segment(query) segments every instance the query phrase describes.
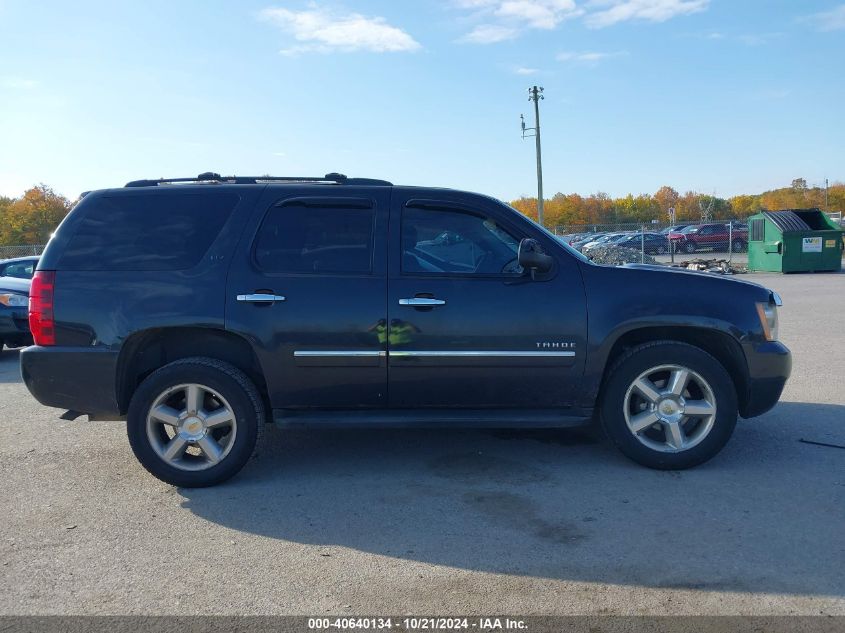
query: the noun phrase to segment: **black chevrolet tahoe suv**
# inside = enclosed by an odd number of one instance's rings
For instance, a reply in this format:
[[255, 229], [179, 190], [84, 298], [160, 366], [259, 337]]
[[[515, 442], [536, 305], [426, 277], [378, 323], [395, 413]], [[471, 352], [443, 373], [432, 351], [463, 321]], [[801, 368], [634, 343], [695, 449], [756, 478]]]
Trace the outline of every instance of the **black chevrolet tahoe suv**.
[[215, 485], [237, 473], [256, 450], [265, 424], [478, 427], [566, 427], [600, 420], [609, 437], [627, 457], [652, 468], [681, 470], [711, 459], [730, 438], [738, 416], [755, 417], [775, 406], [791, 370], [791, 354], [777, 339], [777, 294], [753, 283], [655, 266], [612, 267], [594, 264], [510, 207], [490, 197], [453, 190], [397, 186], [387, 182], [330, 174], [323, 178], [241, 178], [207, 173], [191, 179], [149, 180], [87, 194], [56, 230], [37, 267], [30, 294], [30, 327], [36, 344], [21, 352], [22, 376], [29, 390], [41, 403], [95, 419], [126, 419], [129, 441], [137, 458], [153, 475], [177, 486]]

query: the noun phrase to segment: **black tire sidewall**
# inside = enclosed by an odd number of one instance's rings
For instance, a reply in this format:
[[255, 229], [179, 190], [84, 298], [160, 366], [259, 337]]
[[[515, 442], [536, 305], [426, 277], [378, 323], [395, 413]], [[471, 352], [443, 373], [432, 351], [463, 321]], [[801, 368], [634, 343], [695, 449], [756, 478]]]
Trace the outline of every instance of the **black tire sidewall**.
[[[601, 420], [606, 433], [613, 442], [626, 456], [640, 464], [657, 469], [681, 469], [693, 467], [711, 459], [724, 447], [734, 431], [738, 413], [736, 390], [729, 374], [718, 360], [699, 348], [683, 343], [666, 342], [644, 345], [625, 355], [612, 369], [603, 389], [599, 407]], [[690, 449], [679, 453], [662, 453], [649, 448], [642, 444], [627, 427], [623, 411], [625, 394], [633, 381], [644, 371], [656, 366], [674, 364], [689, 368], [702, 376], [709, 384], [716, 400], [717, 413], [713, 428], [702, 442]]]
[[[159, 369], [144, 380], [133, 395], [127, 415], [127, 431], [130, 445], [137, 459], [149, 472], [162, 481], [180, 487], [203, 487], [217, 484], [228, 479], [240, 471], [250, 458], [256, 446], [259, 419], [253, 399], [241, 383], [229, 372], [201, 363], [184, 363], [176, 362]], [[201, 471], [187, 471], [170, 466], [159, 457], [151, 445], [146, 433], [146, 420], [150, 407], [158, 396], [169, 387], [184, 383], [196, 383], [206, 386], [222, 395], [233, 409], [237, 422], [237, 430], [233, 446], [224, 459], [216, 465]]]

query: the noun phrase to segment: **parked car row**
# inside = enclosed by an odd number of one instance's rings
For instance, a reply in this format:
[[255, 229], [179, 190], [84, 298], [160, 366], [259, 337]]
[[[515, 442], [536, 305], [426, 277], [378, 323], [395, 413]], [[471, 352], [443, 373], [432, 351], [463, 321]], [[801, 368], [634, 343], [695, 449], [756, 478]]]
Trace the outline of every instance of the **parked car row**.
[[730, 226], [724, 223], [709, 223], [711, 224], [690, 225], [678, 231], [669, 232], [668, 238], [676, 252], [694, 253], [700, 250], [708, 249], [717, 250], [726, 250], [730, 248], [735, 252], [742, 252], [746, 250], [748, 241], [748, 228], [746, 224], [735, 223]]
[[28, 322], [28, 309], [30, 282], [39, 259], [36, 255], [5, 260], [0, 260], [0, 352], [4, 345], [11, 347], [20, 347], [33, 344]]
[[670, 248], [676, 252], [693, 253], [703, 250], [717, 250], [726, 251], [730, 248], [734, 252], [742, 252], [747, 249], [748, 239], [748, 228], [746, 223], [709, 223], [707, 224], [677, 225], [668, 227], [658, 232], [623, 231], [615, 232], [601, 232], [569, 234], [558, 237], [562, 242], [585, 254], [599, 246], [615, 246], [640, 250], [644, 248], [646, 253], [662, 255], [670, 252]]
[[644, 234], [637, 232], [615, 232], [607, 233], [580, 234], [573, 236], [563, 236], [562, 241], [580, 252], [586, 254], [597, 247], [610, 246], [640, 250], [644, 248], [646, 253], [653, 254], [665, 254], [669, 252], [669, 242], [666, 236], [660, 233], [648, 232]]

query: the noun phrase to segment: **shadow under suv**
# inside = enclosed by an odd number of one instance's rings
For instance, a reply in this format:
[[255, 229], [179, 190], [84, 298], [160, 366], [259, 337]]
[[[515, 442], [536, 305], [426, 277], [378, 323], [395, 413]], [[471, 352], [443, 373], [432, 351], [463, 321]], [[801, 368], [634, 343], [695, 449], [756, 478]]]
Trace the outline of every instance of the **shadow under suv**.
[[611, 439], [629, 458], [653, 468], [674, 469], [697, 465], [714, 456], [730, 438], [738, 416], [753, 417], [775, 406], [791, 369], [790, 352], [777, 341], [777, 294], [756, 284], [666, 268], [635, 265], [612, 267], [594, 264], [503, 203], [486, 196], [452, 190], [397, 186], [387, 182], [330, 174], [323, 178], [227, 178], [207, 172], [197, 178], [130, 182], [126, 187], [88, 193], [59, 226], [40, 260], [32, 283], [29, 316], [35, 343], [20, 354], [25, 385], [41, 403], [98, 419], [126, 419], [130, 445], [143, 466], [158, 478], [179, 486], [209, 486], [238, 473], [255, 451], [265, 425], [420, 425], [504, 427], [567, 427], [599, 418]]

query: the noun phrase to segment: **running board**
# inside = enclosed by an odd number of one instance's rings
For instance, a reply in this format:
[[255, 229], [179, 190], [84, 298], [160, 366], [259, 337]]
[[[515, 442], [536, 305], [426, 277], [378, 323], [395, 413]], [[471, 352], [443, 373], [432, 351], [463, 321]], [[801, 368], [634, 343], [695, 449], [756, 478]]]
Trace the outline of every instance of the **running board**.
[[588, 409], [540, 409], [536, 410], [482, 409], [467, 410], [431, 409], [342, 410], [311, 410], [273, 409], [274, 423], [282, 427], [296, 427], [307, 426], [333, 428], [368, 427], [417, 428], [571, 428], [590, 424], [593, 411]]

